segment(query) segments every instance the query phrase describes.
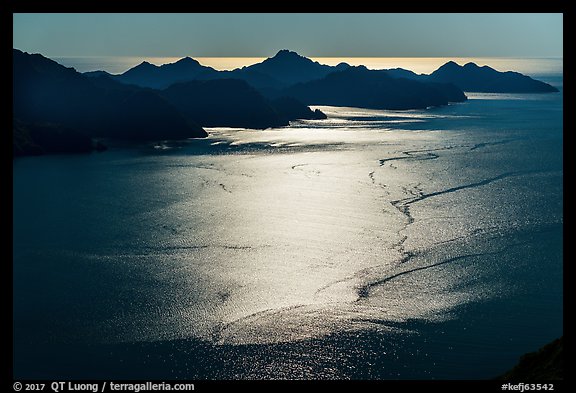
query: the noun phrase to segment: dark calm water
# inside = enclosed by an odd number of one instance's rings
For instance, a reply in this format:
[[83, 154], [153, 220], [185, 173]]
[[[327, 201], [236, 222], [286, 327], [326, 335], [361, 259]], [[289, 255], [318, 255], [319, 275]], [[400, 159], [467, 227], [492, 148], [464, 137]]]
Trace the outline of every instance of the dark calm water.
[[13, 161], [14, 378], [160, 378], [241, 379], [280, 378], [473, 379], [492, 378], [513, 366], [520, 356], [562, 335], [563, 152], [562, 93], [540, 95], [469, 94], [469, 102], [425, 111], [397, 112], [325, 107], [328, 120], [294, 123], [292, 127], [265, 131], [212, 129], [208, 140], [111, 149], [99, 154], [24, 158]]

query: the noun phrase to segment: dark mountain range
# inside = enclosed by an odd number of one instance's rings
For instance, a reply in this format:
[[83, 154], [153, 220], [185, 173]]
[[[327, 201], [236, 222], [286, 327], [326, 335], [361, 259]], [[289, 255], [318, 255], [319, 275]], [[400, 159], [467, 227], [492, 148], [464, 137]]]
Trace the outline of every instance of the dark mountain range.
[[460, 102], [466, 100], [466, 96], [457, 88], [448, 84], [428, 83], [402, 78], [393, 78], [384, 71], [369, 70], [365, 66], [351, 67], [343, 71], [332, 73], [321, 79], [295, 85], [283, 91], [286, 96], [294, 97], [307, 104], [346, 106], [380, 109], [418, 109], [441, 105], [445, 105], [450, 102]]
[[162, 95], [189, 119], [193, 119], [204, 126], [211, 127], [223, 126], [228, 127], [236, 127], [257, 128], [261, 129], [288, 125], [288, 121], [275, 110], [265, 98], [246, 82], [238, 79], [218, 79], [203, 81], [193, 81], [175, 84], [162, 91]]
[[[316, 119], [325, 117], [320, 111], [314, 112], [298, 101], [271, 103], [245, 81], [230, 79], [199, 80], [184, 84], [174, 84], [172, 88], [162, 91], [119, 82], [105, 72], [94, 72], [88, 77], [40, 55], [31, 55], [14, 49], [13, 54], [13, 116], [15, 120], [14, 135], [14, 154], [34, 154], [45, 152], [85, 151], [94, 145], [90, 138], [112, 138], [130, 140], [178, 139], [208, 136], [199, 125], [257, 128], [265, 128], [288, 125], [289, 121], [298, 118]], [[157, 69], [168, 70], [173, 75], [184, 73], [191, 69], [201, 67], [193, 59], [185, 59], [168, 66], [160, 67], [145, 65], [132, 70], [129, 77], [144, 76], [149, 72], [158, 73]], [[251, 78], [269, 78], [254, 71], [241, 71]], [[56, 145], [46, 144], [51, 134]]]
[[286, 86], [322, 78], [335, 71], [342, 71], [350, 66], [345, 63], [341, 63], [337, 66], [333, 66], [323, 65], [309, 59], [289, 50], [280, 50], [274, 57], [266, 59], [262, 62], [242, 68], [244, 70], [256, 71], [260, 73], [268, 75]]
[[101, 77], [103, 76], [113, 78], [116, 76], [106, 71], [98, 70], [96, 71], [88, 71], [83, 73], [84, 76], [91, 77]]
[[389, 69], [383, 70], [387, 73], [386, 74], [392, 77], [396, 78], [417, 79], [415, 80], [425, 81], [426, 75], [422, 74], [417, 74], [412, 71], [401, 68], [395, 68], [393, 69]]
[[237, 127], [261, 129], [272, 127], [288, 126], [290, 120], [303, 119], [325, 119], [326, 117], [320, 110], [313, 111], [301, 102], [293, 98], [287, 98], [280, 100], [269, 101], [245, 81], [237, 79], [215, 79], [203, 81], [199, 80], [175, 84], [160, 93], [183, 114], [188, 118], [208, 127]]
[[[270, 98], [278, 98], [283, 94], [282, 90], [295, 84], [307, 82], [323, 78], [331, 73], [348, 69], [349, 65], [344, 63], [334, 66], [323, 65], [309, 59], [289, 50], [281, 50], [274, 56], [256, 64], [229, 71], [218, 71], [210, 67], [200, 65], [197, 61], [187, 57], [174, 63], [157, 66], [144, 62], [120, 75], [112, 75], [103, 71], [86, 72], [86, 76], [99, 76], [106, 75], [120, 82], [159, 89], [163, 89], [174, 83], [195, 80], [226, 79], [242, 79]], [[509, 93], [529, 93], [554, 92], [558, 90], [550, 85], [516, 72], [499, 72], [487, 66], [480, 67], [473, 63], [460, 66], [451, 60], [429, 75], [415, 73], [409, 70], [398, 68], [385, 70], [389, 77], [410, 79], [424, 82], [451, 83], [463, 91]]]
[[145, 61], [135, 67], [130, 69], [122, 74], [112, 77], [116, 80], [124, 83], [137, 85], [143, 87], [148, 87], [156, 89], [163, 89], [175, 83], [188, 81], [196, 79], [202, 74], [205, 78], [209, 75], [216, 74], [219, 72], [210, 67], [204, 66], [197, 61], [189, 57], [185, 57], [176, 62], [157, 66]]
[[[105, 77], [96, 78], [100, 83], [93, 83], [93, 78], [88, 78], [71, 68], [67, 68], [38, 54], [32, 55], [13, 49], [13, 118], [27, 125], [51, 124], [52, 129], [66, 129], [66, 135], [74, 131], [89, 137], [107, 137], [123, 139], [179, 139], [193, 137], [203, 137], [207, 135], [203, 129], [185, 120], [172, 105], [160, 97], [152, 90], [128, 88]], [[107, 86], [101, 85], [104, 79]]]
[[442, 66], [427, 77], [428, 81], [451, 83], [457, 86], [464, 91], [475, 92], [506, 93], [537, 93], [558, 92], [558, 89], [546, 83], [531, 78], [520, 73], [510, 71], [504, 72], [500, 72], [488, 66], [479, 66], [471, 62], [461, 66], [454, 62], [450, 61]]
[[197, 80], [226, 79], [238, 79], [246, 81], [255, 88], [283, 88], [293, 84], [321, 78], [332, 72], [350, 67], [344, 62], [335, 67], [320, 64], [289, 50], [281, 50], [273, 57], [267, 59], [260, 63], [230, 71], [218, 71], [210, 67], [204, 66], [193, 59], [186, 57], [174, 63], [157, 66], [145, 61], [120, 75], [113, 75], [103, 71], [86, 72], [86, 76], [92, 77], [106, 75], [119, 82], [158, 89], [164, 89], [175, 83]]
[[400, 68], [385, 70], [388, 75], [397, 78], [405, 78], [425, 82], [451, 83], [464, 91], [473, 92], [500, 93], [541, 93], [558, 92], [558, 89], [544, 82], [536, 80], [520, 73], [511, 71], [503, 72], [498, 71], [488, 66], [479, 66], [472, 62], [468, 63], [463, 66], [459, 65], [453, 61], [449, 61], [430, 74], [417, 74], [411, 71]]
[[[187, 61], [182, 65], [178, 67], [170, 67], [179, 64], [183, 59], [177, 62], [159, 66], [144, 62], [122, 74], [116, 75], [111, 74], [105, 71], [92, 71], [84, 73], [84, 75], [93, 78], [105, 76], [115, 81], [140, 87], [145, 87], [162, 90], [176, 83], [187, 82], [195, 80], [234, 79], [244, 80], [252, 86], [256, 88], [277, 88], [284, 87], [284, 84], [268, 75], [254, 70], [244, 69], [236, 69], [232, 71], [218, 71], [209, 67], [200, 66], [201, 68], [196, 67], [191, 63]], [[200, 65], [196, 61], [189, 58], [185, 58], [193, 61]]]
[[[557, 91], [555, 87], [515, 72], [499, 72], [487, 66], [480, 67], [473, 63], [460, 66], [453, 62], [448, 62], [430, 75], [418, 75], [405, 69], [369, 70], [365, 66], [353, 67], [343, 63], [335, 67], [320, 64], [285, 49], [263, 62], [231, 71], [217, 71], [187, 57], [174, 63], [158, 66], [144, 62], [120, 75], [112, 75], [103, 71], [80, 74], [38, 54], [32, 55], [13, 49], [13, 104], [15, 153], [22, 154], [26, 152], [82, 150], [95, 145], [86, 141], [91, 137], [150, 140], [155, 139], [177, 139], [208, 136], [200, 126], [218, 126], [260, 128], [283, 126], [296, 119], [322, 119], [326, 116], [305, 106], [310, 104], [360, 107], [380, 109], [419, 109], [467, 100], [462, 91], [527, 93]], [[60, 145], [46, 146], [47, 135], [53, 135]]]

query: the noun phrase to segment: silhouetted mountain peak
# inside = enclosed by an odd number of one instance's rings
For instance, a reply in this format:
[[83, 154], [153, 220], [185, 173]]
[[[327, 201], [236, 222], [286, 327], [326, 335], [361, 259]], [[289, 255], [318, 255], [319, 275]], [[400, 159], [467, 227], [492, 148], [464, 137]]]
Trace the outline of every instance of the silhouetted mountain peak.
[[65, 67], [50, 59], [40, 54], [32, 54], [15, 49], [13, 49], [13, 79], [16, 79], [16, 68], [20, 71], [22, 75], [27, 75], [26, 84], [32, 86], [38, 83], [48, 83], [63, 79], [68, 81], [72, 85], [83, 86], [90, 83], [86, 80], [72, 67]]
[[315, 62], [308, 58], [300, 55], [296, 52], [285, 49], [279, 51], [276, 55], [263, 61], [262, 64], [277, 65], [281, 65], [304, 64], [319, 64]]
[[277, 52], [277, 54], [272, 58], [303, 58], [303, 56], [299, 55], [297, 52], [291, 51], [287, 49], [283, 49]]
[[88, 71], [83, 73], [83, 75], [90, 77], [96, 78], [97, 77], [110, 77], [113, 75], [106, 71], [97, 70], [99, 71]]
[[327, 78], [336, 78], [340, 77], [344, 75], [365, 75], [373, 73], [375, 71], [369, 69], [363, 65], [358, 65], [360, 66], [351, 66], [345, 69], [335, 72], [331, 73], [327, 75]]
[[134, 78], [139, 78], [146, 77], [150, 78], [152, 75], [156, 75], [160, 67], [152, 64], [144, 60], [143, 62], [121, 74], [121, 76], [127, 78], [126, 82], [130, 83], [134, 83]]
[[546, 83], [533, 79], [528, 76], [515, 72], [500, 72], [486, 65], [480, 67], [476, 64], [472, 62], [467, 63], [463, 66], [460, 66], [454, 62], [450, 61], [439, 68], [427, 77], [428, 81], [447, 83], [452, 83], [464, 91], [502, 93], [535, 93], [556, 92], [559, 90]]
[[[173, 105], [167, 102], [152, 90], [135, 87], [123, 87], [111, 78], [100, 73], [100, 77], [90, 78], [40, 55], [29, 55], [14, 50], [13, 63], [13, 117], [28, 123], [49, 123], [57, 125], [57, 129], [45, 131], [51, 134], [64, 132], [64, 139], [74, 139], [77, 132], [96, 137], [110, 137], [122, 139], [176, 139], [194, 137], [203, 137], [207, 135], [203, 129], [186, 121]], [[158, 68], [149, 63], [143, 62], [139, 68]], [[66, 131], [69, 127], [74, 133]]]
[[418, 109], [447, 104], [449, 102], [459, 102], [467, 99], [462, 91], [450, 85], [420, 82], [403, 78], [394, 78], [387, 75], [387, 70], [371, 70], [364, 66], [353, 66], [341, 71], [331, 72], [323, 78], [293, 85], [284, 91], [284, 95], [293, 97], [308, 105], [324, 105], [347, 106], [380, 109]]
[[488, 68], [490, 68], [491, 67], [483, 66], [485, 67], [480, 67], [476, 64], [473, 62], [467, 62], [463, 67], [463, 68], [468, 69]]
[[206, 70], [212, 70], [212, 68], [201, 65], [198, 61], [192, 58], [187, 56], [173, 63], [165, 64], [159, 67], [162, 70], [173, 72], [184, 73], [191, 72], [195, 73]]
[[473, 62], [468, 62], [462, 66], [458, 64], [453, 61], [450, 61], [445, 64], [432, 73], [431, 75], [452, 75], [456, 73], [467, 73], [465, 74], [474, 73], [481, 73], [492, 72], [497, 73], [499, 72], [490, 67], [485, 65], [481, 67]]
[[299, 82], [303, 82], [324, 77], [327, 74], [335, 70], [334, 68], [326, 65], [322, 65], [306, 57], [302, 56], [295, 52], [284, 49], [278, 52], [274, 57], [268, 58], [262, 62], [246, 67], [245, 70], [256, 71], [269, 76], [286, 85], [294, 84]]
[[201, 64], [196, 60], [188, 56], [185, 57], [179, 60], [172, 64], [185, 65], [191, 65], [200, 66]]
[[469, 62], [461, 66], [453, 61], [449, 61], [438, 69], [437, 71], [441, 70], [445, 72], [445, 71], [456, 72], [463, 71], [470, 72], [482, 70], [483, 71], [493, 71], [497, 72], [496, 70], [486, 65], [480, 66], [473, 62]]
[[139, 75], [144, 74], [148, 75], [153, 73], [159, 69], [159, 67], [146, 61], [142, 61], [141, 63], [134, 67], [128, 70], [123, 74], [128, 75]]
[[173, 63], [164, 64], [160, 66], [153, 65], [146, 61], [128, 70], [122, 74], [115, 76], [114, 79], [123, 83], [132, 84], [142, 87], [146, 87], [158, 89], [163, 89], [174, 83], [193, 80], [203, 73], [217, 72], [213, 68], [201, 65], [198, 61], [190, 57], [185, 57]]
[[157, 66], [148, 62], [149, 61], [142, 61], [139, 65], [135, 67], [146, 68], [157, 68]]
[[395, 68], [383, 70], [388, 76], [395, 78], [402, 78], [416, 80], [425, 81], [426, 75], [421, 74], [420, 76], [412, 71], [397, 67], [398, 68]]
[[444, 70], [444, 71], [451, 70], [457, 70], [461, 68], [462, 67], [455, 62], [453, 61], [449, 61], [443, 65], [440, 67], [439, 67], [437, 71]]

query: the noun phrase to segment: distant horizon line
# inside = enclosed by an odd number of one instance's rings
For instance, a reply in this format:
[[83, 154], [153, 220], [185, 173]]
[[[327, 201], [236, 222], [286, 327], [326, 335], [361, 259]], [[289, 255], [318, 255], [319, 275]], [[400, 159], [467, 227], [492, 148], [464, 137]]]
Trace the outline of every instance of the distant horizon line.
[[[355, 66], [363, 65], [370, 69], [404, 68], [420, 74], [429, 74], [450, 60], [460, 63], [474, 62], [481, 66], [487, 65], [500, 71], [515, 71], [527, 74], [558, 73], [563, 73], [563, 56], [532, 57], [492, 56], [437, 56], [405, 57], [383, 56], [376, 57], [346, 56], [315, 56], [311, 57], [300, 55], [319, 63], [334, 66], [342, 62]], [[75, 55], [56, 56], [39, 53], [67, 67], [73, 67], [79, 72], [104, 71], [114, 74], [121, 74], [145, 61], [159, 66], [176, 62], [187, 57], [193, 58], [203, 65], [211, 67], [219, 71], [228, 71], [256, 64], [272, 57], [236, 56], [195, 56], [191, 55], [175, 56], [109, 55], [93, 55], [87, 56]]]
[[[334, 66], [344, 62], [352, 66], [362, 65], [369, 69], [376, 70], [380, 69], [401, 68], [409, 70], [419, 74], [430, 74], [444, 64], [451, 60], [463, 65], [469, 62], [474, 62], [480, 66], [487, 65], [499, 71], [516, 71], [527, 75], [558, 74], [563, 74], [563, 58], [548, 58], [476, 57], [310, 57], [310, 59], [319, 63]], [[184, 57], [169, 57], [111, 56], [93, 56], [89, 57], [79, 56], [59, 57], [53, 56], [53, 60], [67, 67], [74, 67], [78, 72], [105, 71], [115, 75], [121, 74], [145, 61], [159, 66], [165, 64], [174, 63]], [[192, 57], [202, 65], [211, 67], [219, 71], [229, 71], [259, 63], [263, 61], [268, 57]]]
[[[563, 59], [563, 56], [308, 56], [300, 55], [310, 59], [325, 58], [329, 59], [340, 58], [373, 58], [406, 59], [411, 58], [420, 59], [459, 58], [485, 58], [508, 59]], [[169, 59], [176, 58], [182, 59], [188, 57], [195, 58], [224, 58], [263, 59], [270, 58], [270, 56], [198, 56], [190, 55], [168, 56], [133, 55], [91, 55], [87, 56], [79, 55], [49, 55], [39, 52], [27, 52], [32, 54], [37, 53], [50, 58], [165, 58]]]

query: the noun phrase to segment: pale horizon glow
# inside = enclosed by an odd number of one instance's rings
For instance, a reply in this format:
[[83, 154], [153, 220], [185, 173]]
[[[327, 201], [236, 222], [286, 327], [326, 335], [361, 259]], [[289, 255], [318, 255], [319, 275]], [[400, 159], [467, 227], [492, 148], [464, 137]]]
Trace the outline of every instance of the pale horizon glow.
[[[429, 74], [450, 60], [462, 65], [472, 61], [480, 66], [487, 65], [500, 71], [515, 71], [528, 74], [557, 73], [563, 73], [563, 63], [562, 58], [515, 58], [493, 57], [310, 57], [319, 63], [334, 66], [342, 62], [348, 63], [353, 66], [363, 65], [370, 69], [380, 69], [403, 68], [419, 74]], [[116, 74], [122, 73], [144, 61], [157, 65], [173, 63], [181, 59], [181, 57], [130, 57], [126, 56], [106, 57], [52, 57], [53, 60], [67, 67], [72, 67], [81, 72], [101, 70]], [[258, 63], [266, 59], [265, 57], [192, 57], [201, 64], [219, 70], [231, 70]]]

